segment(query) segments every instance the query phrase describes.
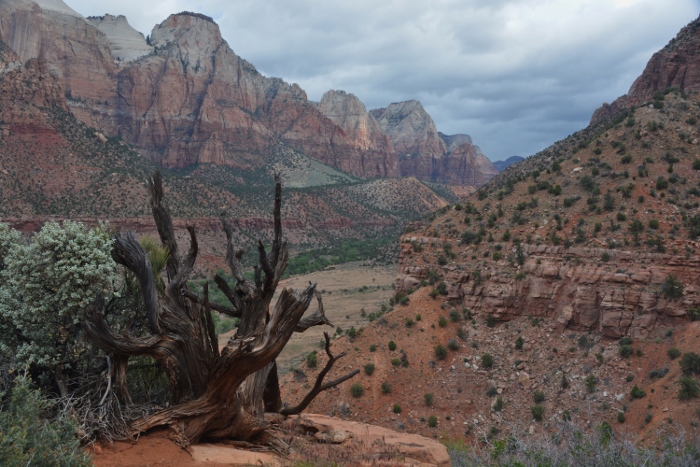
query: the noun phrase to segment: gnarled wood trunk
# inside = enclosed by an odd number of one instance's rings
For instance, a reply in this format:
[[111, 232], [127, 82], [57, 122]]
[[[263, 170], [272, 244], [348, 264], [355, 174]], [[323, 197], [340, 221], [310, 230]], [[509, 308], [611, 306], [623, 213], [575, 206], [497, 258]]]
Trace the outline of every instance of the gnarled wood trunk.
[[[232, 224], [222, 215], [222, 223], [227, 239], [227, 262], [236, 283], [232, 289], [223, 277], [217, 276], [214, 281], [231, 303], [231, 307], [211, 306], [206, 287], [202, 298], [188, 289], [187, 280], [193, 269], [198, 251], [196, 232], [189, 226], [190, 247], [184, 258], [180, 257], [170, 214], [164, 201], [161, 175], [157, 172], [148, 182], [152, 210], [161, 240], [169, 254], [166, 267], [168, 282], [163, 293], [158, 293], [149, 258], [132, 232], [116, 236], [112, 255], [115, 261], [134, 272], [140, 283], [150, 335], [141, 339], [118, 333], [109, 327], [101, 313], [94, 313], [86, 322], [87, 332], [96, 344], [113, 355], [117, 370], [115, 388], [125, 388], [125, 370], [129, 357], [147, 355], [158, 361], [168, 376], [172, 388], [173, 406], [132, 423], [132, 433], [137, 434], [158, 426], [170, 426], [183, 446], [203, 439], [228, 438], [283, 447], [268, 431], [269, 427], [263, 416], [265, 411], [275, 411], [283, 414], [300, 413], [320, 391], [334, 386], [357, 374], [358, 370], [323, 385], [323, 380], [337, 358], [330, 353], [330, 340], [326, 333], [326, 350], [330, 358], [308, 396], [296, 407], [287, 410], [281, 401], [275, 360], [294, 332], [302, 332], [312, 326], [332, 323], [326, 319], [321, 298], [313, 284], [300, 291], [283, 289], [274, 307], [269, 307], [288, 260], [286, 242], [282, 241], [281, 206], [281, 183], [276, 179], [274, 207], [274, 239], [270, 253], [258, 242], [259, 261], [252, 281], [245, 279], [240, 261], [244, 251], [234, 248]], [[211, 313], [212, 308], [241, 320], [238, 330], [220, 353]], [[302, 318], [315, 297], [319, 309], [308, 317]], [[129, 401], [128, 394], [122, 394], [122, 400]]]

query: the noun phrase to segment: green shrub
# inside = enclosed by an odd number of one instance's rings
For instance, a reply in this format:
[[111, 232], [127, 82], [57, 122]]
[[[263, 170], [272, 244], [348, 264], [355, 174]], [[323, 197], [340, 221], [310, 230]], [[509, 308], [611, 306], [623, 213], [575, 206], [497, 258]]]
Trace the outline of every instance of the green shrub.
[[489, 369], [493, 367], [494, 363], [494, 359], [492, 355], [488, 353], [484, 353], [481, 358], [481, 362], [483, 367]]
[[433, 415], [431, 415], [428, 419], [428, 426], [432, 428], [436, 427], [437, 425], [438, 419], [437, 421], [437, 416]]
[[392, 389], [392, 386], [387, 382], [383, 382], [381, 386], [381, 390], [382, 394], [387, 394], [391, 393]]
[[595, 391], [598, 380], [593, 374], [589, 374], [586, 378], [584, 382], [587, 389], [589, 393], [591, 393]]
[[459, 349], [459, 344], [456, 339], [449, 339], [447, 344], [449, 349], [455, 351]]
[[313, 351], [307, 355], [305, 361], [306, 359], [306, 364], [308, 368], [316, 368], [317, 366], [317, 351]]
[[700, 170], [700, 159], [695, 159], [692, 164], [692, 168], [695, 170]]
[[412, 318], [408, 317], [406, 317], [405, 320], [405, 326], [409, 328], [413, 326], [415, 323], [415, 322]]
[[401, 413], [402, 410], [399, 404], [395, 403], [393, 406], [393, 413], [397, 414]]
[[669, 274], [666, 278], [661, 287], [661, 291], [666, 298], [675, 299], [683, 297], [684, 288], [683, 284], [675, 275]]
[[453, 323], [458, 321], [461, 319], [461, 315], [457, 310], [453, 309], [450, 312], [450, 321], [454, 322]]
[[522, 350], [524, 345], [524, 339], [520, 336], [516, 339], [515, 344], [515, 348], [518, 350]]
[[391, 351], [397, 350], [396, 349], [396, 343], [392, 340], [393, 341], [389, 341], [388, 345], [388, 349]]
[[544, 402], [545, 398], [545, 396], [544, 392], [540, 391], [535, 391], [534, 395], [533, 393], [533, 398], [534, 402], [540, 404], [538, 403]]
[[361, 383], [355, 383], [351, 386], [350, 391], [352, 396], [356, 398], [357, 398], [361, 397], [364, 393], [364, 389]]
[[486, 393], [487, 396], [492, 397], [496, 396], [498, 392], [497, 393], [497, 388], [494, 386], [489, 386]]
[[544, 413], [545, 409], [544, 406], [540, 405], [536, 405], [531, 407], [531, 412], [533, 419], [539, 422], [543, 420]]
[[366, 375], [370, 376], [374, 373], [375, 369], [375, 365], [371, 363], [368, 363], [364, 365], [364, 370], [366, 374]]
[[679, 349], [673, 347], [673, 348], [668, 349], [667, 354], [668, 357], [672, 360], [680, 356], [681, 353]]
[[624, 413], [620, 411], [619, 413], [618, 411], [617, 419], [619, 423], [624, 423], [626, 419]]
[[684, 376], [679, 379], [680, 388], [678, 396], [679, 400], [684, 401], [697, 397], [700, 395], [700, 388], [696, 380], [688, 376]]
[[634, 350], [631, 345], [623, 345], [619, 347], [619, 355], [624, 358], [628, 358], [633, 355], [634, 351]]
[[392, 358], [391, 361], [392, 365], [397, 367], [401, 365], [401, 359], [399, 358]]
[[434, 397], [432, 393], [425, 393], [424, 396], [424, 401], [426, 406], [432, 406], [434, 402]]
[[446, 358], [447, 354], [447, 350], [444, 346], [440, 345], [436, 345], [434, 349], [435, 355], [438, 360], [443, 360]]
[[439, 326], [443, 328], [447, 326], [447, 319], [444, 317], [440, 317], [438, 322]]
[[493, 406], [494, 411], [500, 412], [503, 409], [504, 403], [501, 397], [499, 397], [501, 396], [497, 397], [495, 404]]
[[688, 376], [692, 374], [700, 374], [700, 355], [692, 352], [688, 352], [683, 355], [679, 363], [683, 372], [683, 374]]
[[369, 351], [371, 352], [375, 352], [377, 350], [377, 346], [373, 344], [371, 346], [370, 344]]
[[659, 221], [656, 219], [653, 219], [649, 220], [649, 226], [650, 228], [655, 230], [659, 228]]
[[642, 398], [646, 396], [646, 392], [640, 388], [636, 385], [635, 385], [631, 391], [630, 395], [632, 399], [637, 399]]
[[0, 412], [0, 465], [10, 467], [37, 466], [56, 466], [85, 467], [92, 466], [90, 459], [83, 451], [76, 436], [76, 426], [63, 418], [50, 422], [43, 418], [43, 412], [49, 408], [49, 402], [43, 398], [38, 390], [31, 389], [29, 377], [24, 376], [17, 378], [6, 409]]

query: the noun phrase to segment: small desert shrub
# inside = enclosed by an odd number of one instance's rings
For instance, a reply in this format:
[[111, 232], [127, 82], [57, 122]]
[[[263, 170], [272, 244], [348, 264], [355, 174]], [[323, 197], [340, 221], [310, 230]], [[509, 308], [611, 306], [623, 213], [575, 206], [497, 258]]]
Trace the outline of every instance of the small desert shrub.
[[488, 353], [484, 353], [481, 358], [481, 362], [483, 367], [489, 369], [493, 367], [494, 363], [494, 359], [492, 355]]
[[500, 412], [503, 409], [504, 403], [501, 397], [499, 397], [501, 396], [497, 397], [496, 401], [493, 407], [494, 411]]
[[364, 365], [364, 370], [367, 375], [370, 376], [374, 373], [375, 369], [375, 365], [371, 363], [367, 363], [369, 364]]
[[461, 319], [461, 315], [458, 310], [452, 309], [449, 314], [451, 322], [456, 322], [460, 320]]
[[439, 360], [443, 360], [446, 358], [447, 354], [447, 350], [444, 346], [440, 345], [436, 345], [434, 349], [435, 354], [437, 359]]
[[316, 368], [317, 366], [317, 351], [313, 351], [307, 355], [306, 358], [306, 364], [308, 368]]
[[586, 378], [584, 382], [587, 389], [589, 393], [591, 393], [595, 391], [598, 380], [593, 374], [589, 374]]
[[393, 406], [393, 413], [397, 414], [401, 413], [402, 410], [399, 404], [395, 403]]
[[425, 393], [424, 396], [424, 401], [427, 407], [428, 406], [432, 406], [434, 402], [434, 397], [432, 393]]
[[397, 350], [396, 349], [396, 343], [392, 340], [393, 341], [389, 341], [388, 345], [388, 349], [391, 351]]
[[697, 382], [692, 377], [684, 376], [679, 379], [680, 388], [678, 396], [679, 400], [684, 401], [688, 400], [691, 398], [698, 397], [700, 394], [700, 389]]
[[688, 352], [683, 355], [679, 363], [684, 374], [684, 375], [688, 376], [692, 374], [700, 374], [700, 355], [692, 352]]
[[524, 341], [521, 335], [516, 339], [515, 343], [515, 347], [517, 350], [521, 350], [523, 349]]
[[666, 278], [661, 287], [661, 291], [663, 295], [667, 298], [673, 299], [682, 298], [684, 291], [684, 286], [682, 282], [673, 275], [669, 274]]
[[626, 419], [624, 413], [622, 412], [618, 412], [617, 419], [619, 423], [624, 423]]
[[634, 350], [631, 345], [621, 345], [619, 348], [619, 355], [624, 358], [628, 358], [633, 355], [634, 351]]
[[395, 358], [391, 359], [392, 366], [397, 366], [397, 367], [401, 365], [401, 359], [399, 358]]
[[438, 419], [437, 421], [437, 416], [433, 415], [431, 415], [428, 419], [428, 426], [432, 428], [436, 427], [437, 425]]
[[669, 348], [667, 352], [667, 356], [672, 360], [679, 357], [681, 353], [679, 349], [675, 348]]
[[415, 323], [415, 322], [412, 318], [408, 317], [406, 317], [405, 320], [405, 326], [409, 328], [413, 326]]
[[391, 393], [392, 389], [391, 385], [387, 382], [383, 382], [381, 386], [381, 390], [382, 394], [387, 394]]
[[486, 395], [490, 397], [493, 397], [497, 395], [497, 388], [494, 386], [489, 386], [487, 390]]
[[354, 383], [350, 388], [351, 395], [356, 398], [360, 397], [364, 394], [364, 390], [363, 386], [359, 383]]
[[76, 427], [62, 416], [51, 422], [43, 418], [44, 412], [51, 405], [38, 390], [32, 390], [29, 377], [18, 377], [16, 381], [7, 405], [0, 413], [0, 465], [11, 467], [30, 466], [56, 466], [85, 467], [91, 466], [90, 458], [82, 451], [79, 441], [76, 437]]
[[531, 407], [531, 413], [534, 420], [539, 421], [537, 422], [542, 421], [544, 414], [544, 410], [545, 412], [544, 406], [540, 405], [536, 405]]
[[440, 317], [438, 322], [439, 326], [444, 328], [445, 327], [447, 326], [447, 319], [444, 317]]
[[646, 392], [638, 387], [636, 384], [631, 391], [630, 396], [632, 399], [636, 399], [645, 397], [646, 396]]
[[377, 350], [377, 346], [373, 344], [374, 345], [370, 345], [369, 350], [371, 352], [375, 352]]
[[454, 339], [449, 339], [448, 342], [448, 348], [451, 350], [455, 351], [459, 349], [459, 343]]
[[536, 391], [533, 395], [533, 398], [534, 402], [540, 404], [538, 403], [544, 402], [545, 398], [545, 396], [544, 392], [540, 391]]

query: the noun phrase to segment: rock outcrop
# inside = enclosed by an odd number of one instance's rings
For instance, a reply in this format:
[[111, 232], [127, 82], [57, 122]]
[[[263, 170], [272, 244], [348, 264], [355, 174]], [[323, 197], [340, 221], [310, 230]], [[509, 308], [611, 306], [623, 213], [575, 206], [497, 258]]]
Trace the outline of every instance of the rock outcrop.
[[123, 62], [130, 62], [153, 52], [154, 47], [148, 44], [143, 35], [131, 26], [125, 16], [121, 15], [117, 16], [106, 14], [107, 15], [96, 17], [88, 17], [87, 21], [103, 32], [108, 39], [112, 54], [114, 58], [118, 63]]
[[435, 123], [419, 101], [412, 100], [407, 102], [393, 103], [386, 108], [371, 110], [371, 114], [377, 121], [380, 127], [389, 137], [399, 157], [401, 175], [456, 186], [481, 186], [498, 173], [498, 172], [477, 146], [473, 145], [470, 135], [446, 135], [438, 132]]
[[[559, 330], [595, 331], [612, 338], [630, 336], [634, 338], [645, 337], [657, 324], [686, 321], [686, 309], [700, 307], [700, 258], [665, 254], [584, 248], [566, 248], [561, 246], [523, 245], [523, 251], [527, 258], [518, 277], [484, 270], [477, 273], [451, 268], [443, 277], [447, 287], [447, 297], [483, 316], [491, 316], [498, 320], [507, 321], [519, 316], [546, 317], [556, 321]], [[396, 283], [397, 290], [408, 290], [428, 277], [429, 268], [412, 265], [409, 257], [403, 253]], [[661, 291], [662, 284], [671, 274], [685, 285], [681, 306], [677, 300], [667, 299]], [[404, 241], [428, 244], [438, 239], [419, 237], [405, 237]], [[616, 269], [598, 261], [604, 253], [616, 264]], [[406, 250], [410, 244], [404, 244]]]
[[[102, 105], [115, 96], [114, 65], [108, 41], [105, 35], [62, 1], [58, 0], [8, 0], [0, 3], [0, 33], [4, 42], [18, 54], [21, 64], [32, 58], [45, 59], [53, 70], [57, 71], [66, 95], [76, 116], [84, 121], [91, 121], [93, 112], [98, 111], [97, 104]], [[96, 106], [88, 106], [92, 102]]]
[[638, 106], [650, 101], [656, 93], [672, 88], [695, 92], [700, 91], [700, 17], [680, 30], [676, 37], [669, 42], [664, 48], [654, 54], [647, 64], [642, 74], [635, 80], [627, 94], [620, 97], [611, 104], [605, 103], [593, 113], [591, 124], [600, 122], [626, 108]]

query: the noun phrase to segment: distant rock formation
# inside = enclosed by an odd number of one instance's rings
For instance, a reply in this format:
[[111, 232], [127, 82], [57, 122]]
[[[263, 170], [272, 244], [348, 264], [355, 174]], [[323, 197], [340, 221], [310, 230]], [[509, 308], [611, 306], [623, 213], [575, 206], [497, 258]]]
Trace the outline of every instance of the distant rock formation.
[[424, 180], [459, 186], [463, 185], [480, 186], [496, 175], [497, 171], [477, 146], [473, 145], [470, 136], [461, 134], [449, 136], [438, 132], [435, 123], [419, 101], [413, 100], [397, 103], [393, 103], [386, 108], [373, 110], [369, 113], [377, 120], [381, 129], [389, 136], [400, 159], [400, 171], [402, 176], [411, 176]]
[[200, 14], [185, 12], [172, 15], [152, 30], [149, 41], [131, 27], [124, 16], [83, 17], [60, 0], [5, 0], [0, 5], [0, 36], [23, 62], [33, 57], [45, 60], [61, 81], [70, 110], [81, 120], [111, 136], [119, 136], [153, 161], [166, 168], [184, 167], [196, 164], [216, 164], [251, 170], [263, 168], [280, 147], [286, 147], [355, 176], [365, 178], [409, 176], [452, 185], [482, 184], [497, 173], [468, 135], [439, 135], [432, 119], [417, 100], [400, 103], [369, 113], [356, 96], [340, 91], [329, 91], [318, 104], [309, 101], [305, 92], [297, 85], [261, 75], [252, 64], [236, 55], [222, 38], [218, 25], [210, 18]]
[[652, 100], [655, 93], [671, 88], [696, 92], [700, 91], [700, 17], [680, 30], [676, 37], [669, 42], [665, 47], [654, 54], [647, 64], [642, 74], [635, 80], [627, 94], [620, 97], [611, 104], [605, 103], [595, 111], [591, 119], [591, 124], [595, 124], [613, 115], [626, 108], [638, 106]]
[[114, 58], [117, 62], [130, 62], [153, 52], [153, 47], [149, 45], [143, 35], [131, 26], [125, 16], [121, 15], [117, 16], [107, 14], [99, 17], [88, 17], [87, 21], [96, 27], [105, 34], [109, 42], [112, 54]]
[[492, 163], [494, 167], [499, 171], [497, 172], [501, 172], [504, 170], [508, 167], [514, 164], [523, 160], [524, 160], [524, 158], [520, 156], [512, 156], [510, 157], [504, 161], [496, 161]]

